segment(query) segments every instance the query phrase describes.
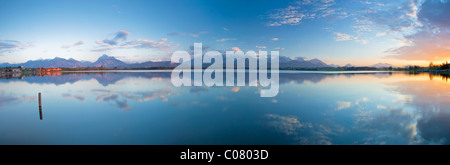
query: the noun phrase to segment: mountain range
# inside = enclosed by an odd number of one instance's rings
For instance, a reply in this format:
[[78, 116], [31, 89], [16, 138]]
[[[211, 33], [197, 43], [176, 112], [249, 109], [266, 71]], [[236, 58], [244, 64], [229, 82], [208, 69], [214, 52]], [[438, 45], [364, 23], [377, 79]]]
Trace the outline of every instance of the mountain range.
[[389, 68], [390, 67], [394, 68], [396, 67], [392, 65], [387, 63], [379, 63], [372, 65], [369, 67], [380, 68]]
[[150, 61], [141, 63], [136, 63], [128, 64], [122, 61], [115, 58], [116, 57], [105, 55], [100, 56], [95, 62], [83, 61], [78, 61], [72, 58], [68, 59], [57, 57], [53, 59], [35, 60], [30, 60], [24, 63], [15, 64], [3, 63], [0, 64], [0, 67], [13, 67], [22, 66], [26, 68], [35, 68], [39, 67], [50, 68], [69, 68], [92, 67], [99, 67], [116, 68], [114, 67], [121, 68], [141, 68], [164, 67], [174, 67], [178, 64], [174, 64], [169, 61], [155, 62]]
[[[85, 61], [78, 61], [72, 58], [68, 59], [57, 57], [50, 59], [30, 60], [24, 63], [15, 64], [5, 63], [1, 63], [0, 67], [13, 67], [22, 66], [26, 68], [35, 68], [39, 67], [50, 68], [69, 68], [92, 67], [96, 67], [119, 68], [123, 69], [126, 68], [147, 68], [166, 67], [170, 68], [179, 65], [176, 63], [172, 63], [169, 61], [164, 61], [156, 62], [150, 61], [139, 63], [126, 63], [111, 56], [104, 54], [98, 58], [95, 62]], [[333, 67], [331, 68], [341, 67], [341, 66], [332, 64], [328, 64], [316, 58], [312, 59], [307, 59], [303, 57], [298, 57], [292, 58], [284, 56], [279, 56], [279, 64], [280, 68], [322, 68]], [[378, 63], [369, 67], [382, 68], [395, 67], [391, 65], [386, 63]], [[342, 67], [358, 67], [348, 64]]]

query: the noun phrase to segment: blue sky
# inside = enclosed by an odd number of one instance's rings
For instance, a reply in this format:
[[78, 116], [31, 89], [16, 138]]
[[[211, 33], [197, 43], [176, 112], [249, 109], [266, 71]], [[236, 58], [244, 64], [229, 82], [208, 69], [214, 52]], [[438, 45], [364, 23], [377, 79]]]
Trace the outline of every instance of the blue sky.
[[169, 60], [172, 52], [179, 50], [188, 50], [196, 42], [201, 42], [211, 50], [228, 50], [237, 49], [245, 51], [254, 50], [279, 50], [281, 55], [292, 57], [318, 58], [329, 64], [371, 65], [380, 62], [385, 62], [400, 66], [411, 64], [427, 65], [431, 61], [440, 63], [450, 56], [450, 3], [446, 0], [400, 0], [396, 1], [386, 0], [302, 0], [298, 1], [240, 0], [209, 1], [203, 0], [157, 0], [139, 1], [105, 0], [101, 1], [25, 0], [1, 0], [0, 5], [1, 24], [0, 29], [0, 62], [19, 63], [31, 60], [59, 57], [80, 60], [94, 61], [103, 54], [108, 54], [126, 62], [138, 62], [162, 60]]

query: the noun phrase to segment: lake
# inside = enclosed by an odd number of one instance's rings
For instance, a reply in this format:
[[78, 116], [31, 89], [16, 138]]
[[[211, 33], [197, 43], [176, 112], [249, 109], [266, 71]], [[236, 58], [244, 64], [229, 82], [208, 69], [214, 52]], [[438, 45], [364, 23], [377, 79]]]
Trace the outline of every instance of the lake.
[[[246, 86], [242, 87], [174, 87], [171, 82], [170, 71], [115, 71], [111, 72], [64, 72], [60, 74], [9, 79], [0, 79], [0, 144], [149, 144], [153, 145], [168, 144], [224, 144], [270, 145], [281, 144], [294, 145], [365, 144], [450, 144], [450, 85], [446, 76], [424, 74], [413, 74], [401, 72], [315, 72], [281, 71], [279, 79], [280, 86], [278, 96], [269, 98], [260, 97], [261, 87]], [[38, 99], [39, 91], [42, 95], [42, 121], [40, 117]]]

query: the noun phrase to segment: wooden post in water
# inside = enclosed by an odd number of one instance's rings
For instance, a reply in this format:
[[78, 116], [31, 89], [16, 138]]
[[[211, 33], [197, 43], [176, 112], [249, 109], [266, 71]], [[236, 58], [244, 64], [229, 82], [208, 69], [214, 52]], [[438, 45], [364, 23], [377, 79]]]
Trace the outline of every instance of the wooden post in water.
[[42, 120], [43, 119], [42, 112], [41, 95], [40, 91], [38, 94], [39, 109], [40, 120]]

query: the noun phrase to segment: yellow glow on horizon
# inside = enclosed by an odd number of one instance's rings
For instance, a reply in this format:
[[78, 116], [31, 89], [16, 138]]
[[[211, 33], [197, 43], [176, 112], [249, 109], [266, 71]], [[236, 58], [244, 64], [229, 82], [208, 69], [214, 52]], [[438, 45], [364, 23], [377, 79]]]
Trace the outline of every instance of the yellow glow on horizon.
[[434, 65], [437, 66], [435, 65], [440, 65], [444, 63], [449, 62], [447, 61], [443, 60], [445, 61], [430, 61], [433, 62], [433, 66]]

